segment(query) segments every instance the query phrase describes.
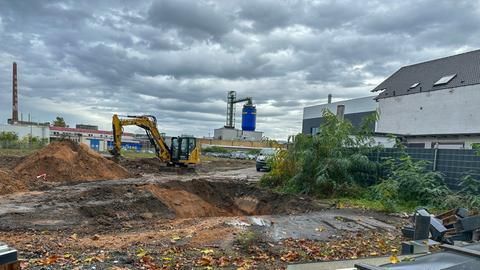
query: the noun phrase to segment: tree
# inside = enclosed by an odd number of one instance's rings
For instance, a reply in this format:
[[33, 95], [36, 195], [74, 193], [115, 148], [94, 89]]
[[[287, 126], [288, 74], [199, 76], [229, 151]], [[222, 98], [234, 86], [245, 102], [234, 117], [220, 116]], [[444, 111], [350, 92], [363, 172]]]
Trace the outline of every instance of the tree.
[[18, 136], [13, 132], [0, 132], [0, 141], [6, 141], [13, 142], [18, 140]]
[[63, 117], [61, 117], [57, 116], [55, 120], [53, 122], [53, 126], [58, 127], [67, 127], [67, 126]]
[[320, 127], [318, 134], [312, 136], [302, 134], [296, 135], [286, 150], [280, 150], [271, 161], [271, 171], [262, 178], [261, 184], [272, 187], [279, 187], [284, 191], [288, 192], [312, 194], [324, 197], [347, 196], [357, 193], [358, 189], [375, 181], [376, 163], [369, 160], [368, 154], [375, 149], [371, 132], [367, 127], [375, 117], [367, 118], [359, 129], [352, 126], [349, 121], [340, 119], [330, 111], [324, 109], [323, 114], [324, 121]]

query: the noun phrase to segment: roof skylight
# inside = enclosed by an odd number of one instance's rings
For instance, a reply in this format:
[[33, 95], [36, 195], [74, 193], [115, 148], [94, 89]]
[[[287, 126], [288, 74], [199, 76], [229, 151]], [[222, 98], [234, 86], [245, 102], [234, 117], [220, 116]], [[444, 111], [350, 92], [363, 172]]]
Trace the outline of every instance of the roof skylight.
[[377, 89], [371, 90], [371, 92], [375, 92], [384, 91], [387, 89], [385, 88], [381, 88], [383, 89]]
[[410, 89], [416, 88], [420, 83], [417, 82], [417, 83], [412, 84], [410, 87]]
[[449, 83], [454, 77], [456, 77], [457, 74], [450, 74], [452, 75], [448, 75], [441, 78], [436, 82], [435, 81], [434, 86], [445, 84]]

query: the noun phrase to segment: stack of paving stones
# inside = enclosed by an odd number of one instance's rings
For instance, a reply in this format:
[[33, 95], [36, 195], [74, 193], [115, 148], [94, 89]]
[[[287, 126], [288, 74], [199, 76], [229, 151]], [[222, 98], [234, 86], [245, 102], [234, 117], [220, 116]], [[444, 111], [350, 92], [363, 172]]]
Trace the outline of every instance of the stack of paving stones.
[[457, 241], [467, 242], [478, 241], [480, 234], [480, 215], [471, 215], [467, 209], [462, 208], [458, 208], [443, 213], [436, 216], [432, 215], [425, 209], [418, 209], [413, 217], [413, 225], [403, 227], [402, 232], [404, 237], [411, 240], [402, 243], [402, 254], [415, 254], [428, 252], [430, 247], [444, 243], [452, 245]]
[[14, 249], [8, 246], [7, 244], [0, 242], [0, 270], [19, 270], [20, 266], [18, 260], [18, 255], [17, 250]]

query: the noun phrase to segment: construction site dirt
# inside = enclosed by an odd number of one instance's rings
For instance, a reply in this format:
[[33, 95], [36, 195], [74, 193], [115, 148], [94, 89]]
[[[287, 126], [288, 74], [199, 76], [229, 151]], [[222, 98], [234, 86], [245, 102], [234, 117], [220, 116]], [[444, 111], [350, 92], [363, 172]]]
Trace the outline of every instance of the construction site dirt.
[[[119, 177], [86, 179], [84, 172], [78, 171], [78, 177], [73, 177], [76, 171], [61, 169], [62, 177], [68, 176], [74, 179], [65, 179], [46, 172], [46, 178], [33, 177], [38, 171], [23, 171], [34, 157], [42, 157], [41, 153], [21, 158], [7, 157], [0, 162], [1, 175], [8, 175], [10, 180], [20, 185], [0, 197], [0, 240], [18, 249], [24, 269], [188, 269], [209, 267], [231, 269], [280, 269], [292, 262], [314, 261], [389, 254], [393, 248], [398, 248], [400, 240], [396, 227], [403, 223], [401, 219], [379, 213], [355, 209], [337, 209], [328, 204], [306, 197], [282, 194], [259, 187], [258, 182], [263, 173], [256, 172], [254, 161], [212, 160], [203, 161], [194, 171], [161, 166], [156, 159], [122, 159], [115, 164], [95, 153], [85, 153], [94, 156], [83, 157], [83, 150], [70, 145], [65, 146], [72, 150], [68, 158], [61, 158], [61, 162], [82, 160], [82, 164], [92, 171], [87, 161], [94, 157], [96, 163], [108, 163], [109, 169], [130, 177]], [[59, 149], [65, 145], [53, 145]], [[356, 243], [354, 247], [346, 243]]]

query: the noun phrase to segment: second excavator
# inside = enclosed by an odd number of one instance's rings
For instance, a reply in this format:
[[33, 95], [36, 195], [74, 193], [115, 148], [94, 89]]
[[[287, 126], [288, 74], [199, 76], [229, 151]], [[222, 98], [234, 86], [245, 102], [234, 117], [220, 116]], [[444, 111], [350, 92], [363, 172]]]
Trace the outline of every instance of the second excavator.
[[199, 164], [200, 159], [200, 153], [196, 138], [188, 136], [172, 137], [171, 140], [170, 146], [166, 143], [164, 138], [158, 130], [156, 117], [151, 115], [131, 116], [132, 115], [122, 116], [115, 114], [112, 119], [113, 134], [114, 140], [113, 148], [111, 151], [112, 155], [119, 157], [122, 145], [122, 139], [123, 127], [133, 125], [144, 129], [151, 143], [155, 149], [157, 157], [168, 165], [175, 166], [173, 165], [188, 166]]

